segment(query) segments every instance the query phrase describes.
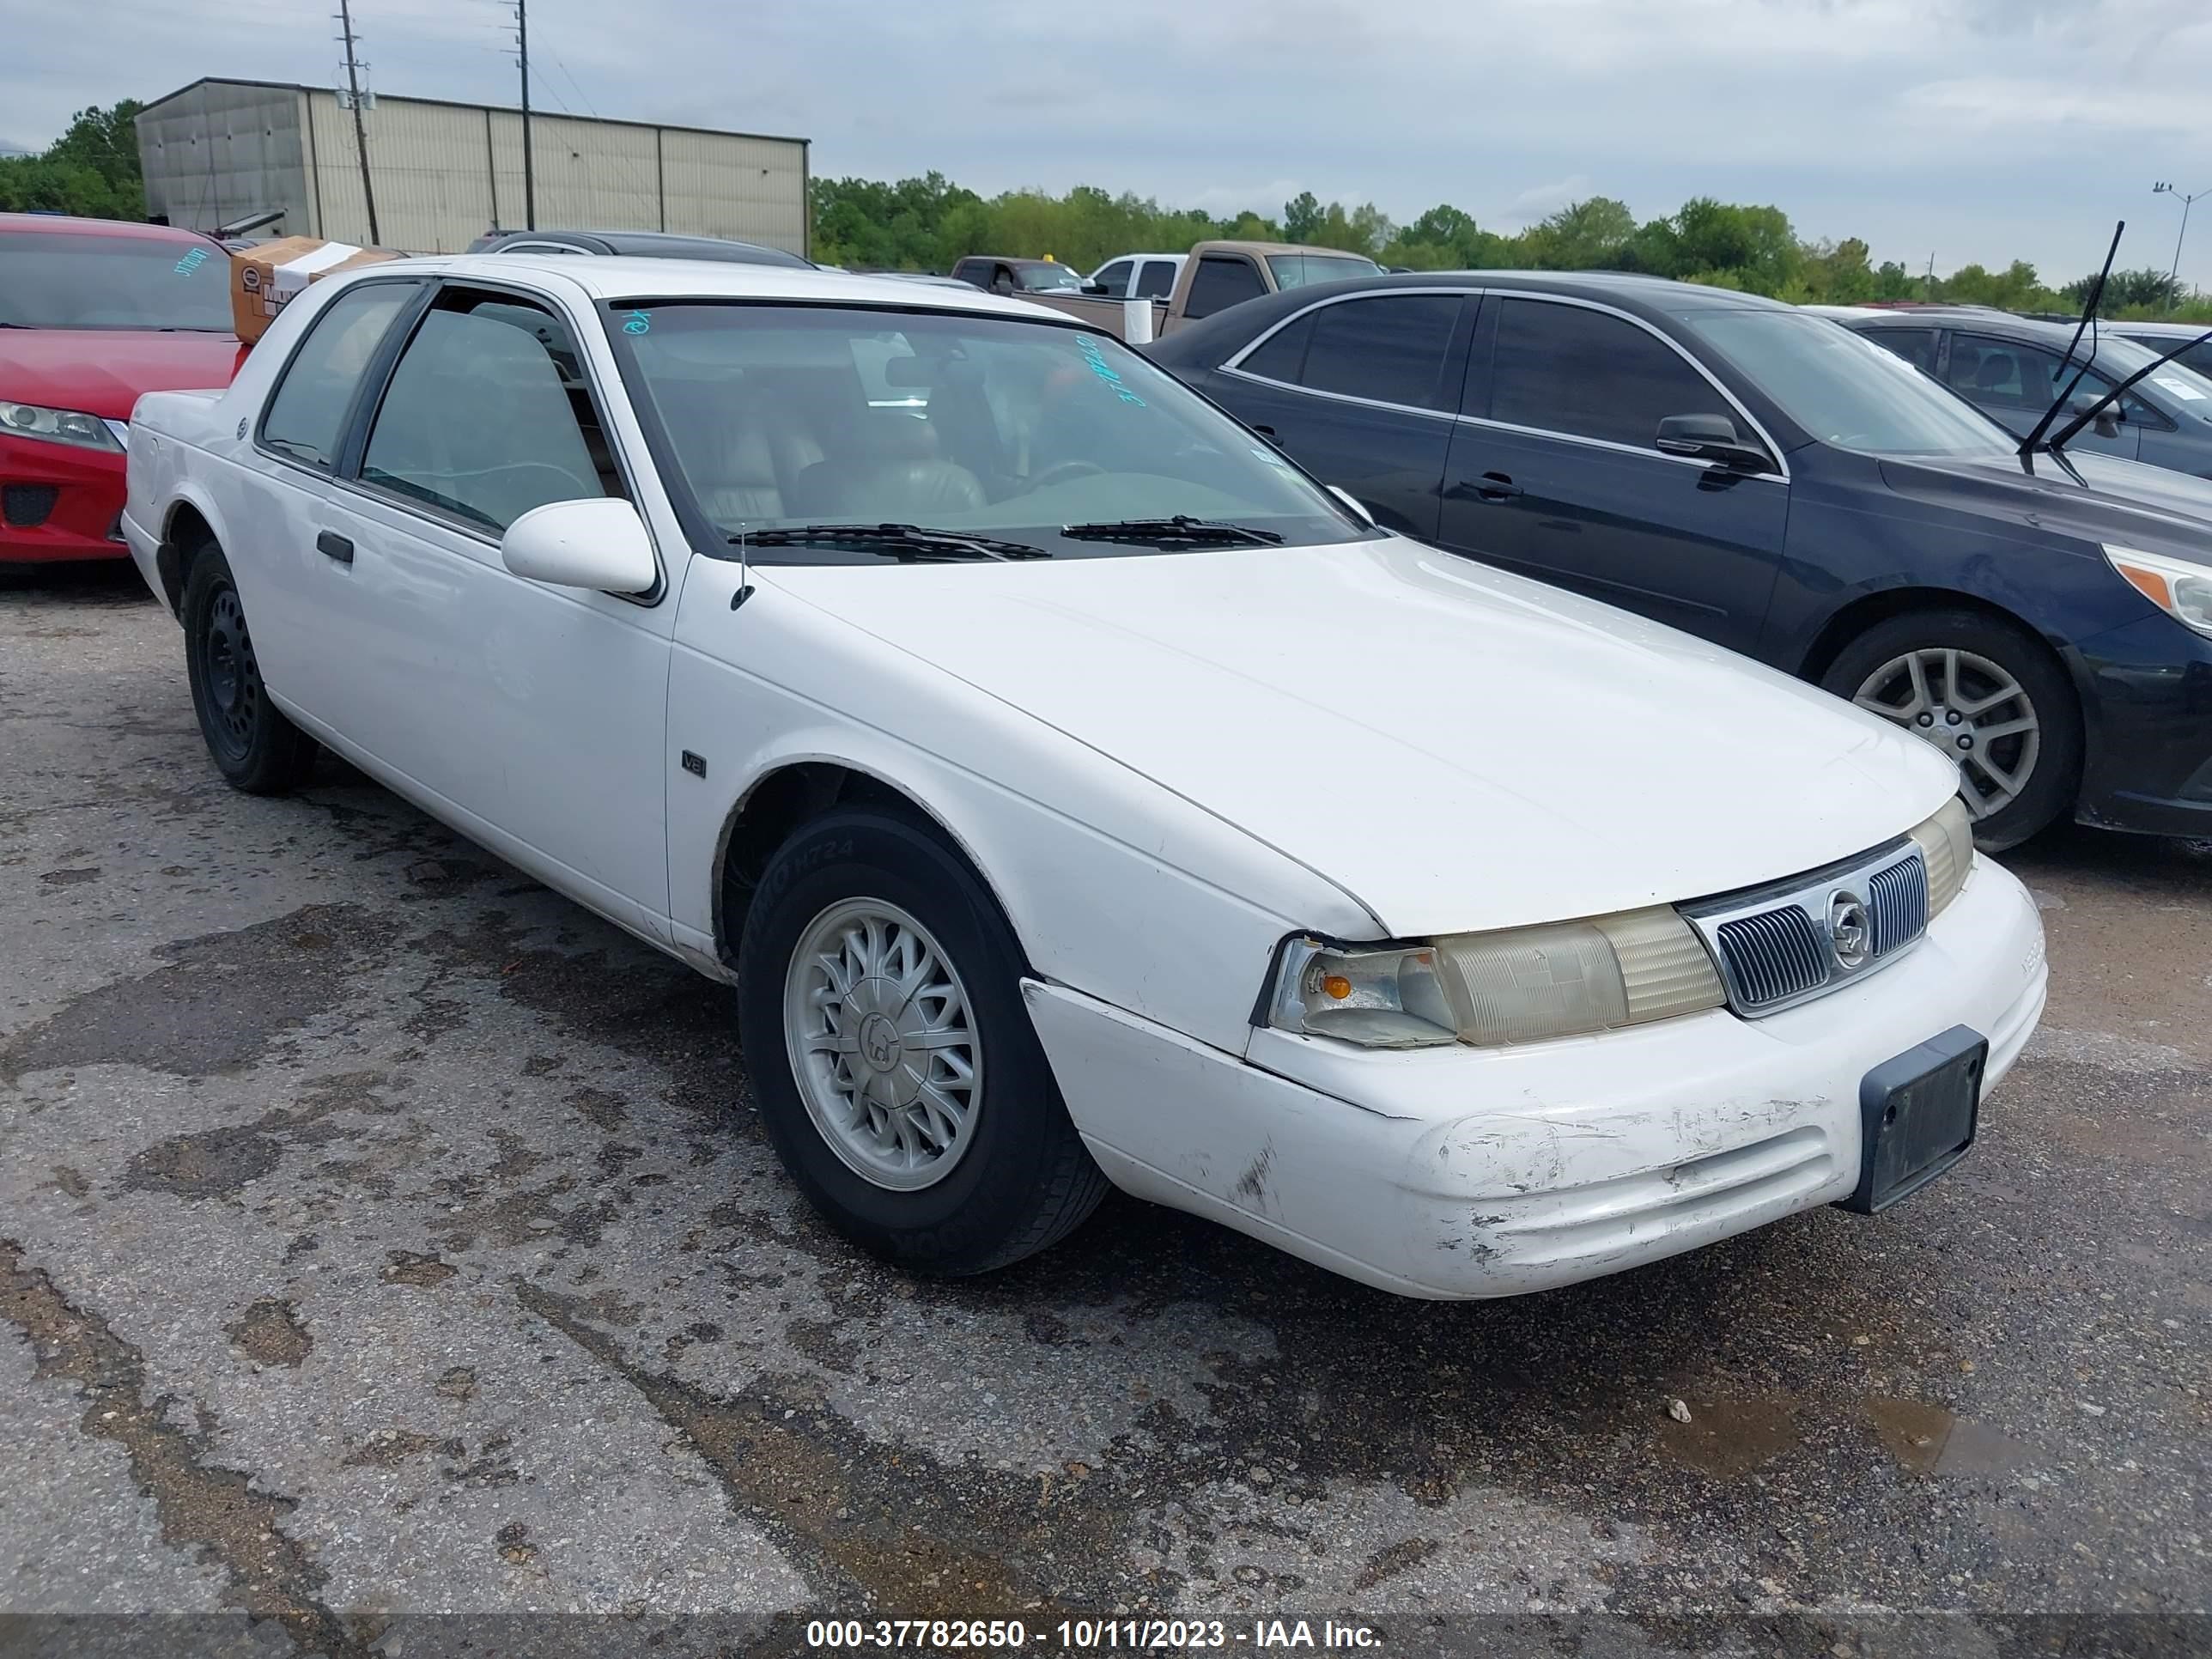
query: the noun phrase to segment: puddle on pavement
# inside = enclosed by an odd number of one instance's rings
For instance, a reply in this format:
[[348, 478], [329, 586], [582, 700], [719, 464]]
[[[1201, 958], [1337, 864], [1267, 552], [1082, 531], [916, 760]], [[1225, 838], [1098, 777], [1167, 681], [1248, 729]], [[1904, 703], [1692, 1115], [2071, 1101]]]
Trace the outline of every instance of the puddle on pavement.
[[1692, 1420], [1687, 1425], [1668, 1419], [1662, 1432], [1662, 1444], [1670, 1456], [1692, 1468], [1722, 1480], [1736, 1479], [1769, 1462], [1802, 1443], [1796, 1420], [1799, 1402], [1787, 1396], [1770, 1395], [1742, 1399], [1698, 1401]]
[[1869, 1401], [1868, 1412], [1882, 1445], [1903, 1467], [1917, 1474], [1965, 1474], [1991, 1473], [2014, 1466], [2028, 1457], [2030, 1449], [1994, 1430], [1926, 1402], [1898, 1399], [1878, 1399]]

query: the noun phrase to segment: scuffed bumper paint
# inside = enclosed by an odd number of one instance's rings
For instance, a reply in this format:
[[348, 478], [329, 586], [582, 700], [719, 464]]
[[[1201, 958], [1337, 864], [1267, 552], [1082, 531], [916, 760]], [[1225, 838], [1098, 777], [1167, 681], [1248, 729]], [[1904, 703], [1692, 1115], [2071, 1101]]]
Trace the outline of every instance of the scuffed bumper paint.
[[1109, 1178], [1136, 1195], [1211, 1217], [1322, 1266], [1393, 1291], [1430, 1297], [1486, 1297], [1554, 1287], [1656, 1261], [1848, 1195], [1860, 1174], [1859, 1082], [1881, 1063], [1957, 1024], [1988, 1037], [1990, 1085], [2014, 1062], [2043, 1011], [2046, 973], [2041, 925], [2033, 901], [2011, 875], [1985, 861], [1911, 956], [1845, 991], [1759, 1022], [1720, 1011], [1642, 1029], [1497, 1052], [1451, 1048], [1380, 1054], [1273, 1030], [1256, 1031], [1245, 1058], [1200, 1044], [1063, 988], [1028, 983], [1027, 1001], [1073, 1118]]

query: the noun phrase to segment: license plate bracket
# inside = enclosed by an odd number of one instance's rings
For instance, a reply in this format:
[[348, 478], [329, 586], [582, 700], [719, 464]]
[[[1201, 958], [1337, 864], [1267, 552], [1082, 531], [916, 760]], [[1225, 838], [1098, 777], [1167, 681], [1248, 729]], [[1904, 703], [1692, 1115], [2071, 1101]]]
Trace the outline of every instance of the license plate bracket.
[[1861, 1087], [1863, 1155], [1859, 1185], [1838, 1206], [1859, 1213], [1874, 1214], [1904, 1199], [1955, 1165], [1971, 1148], [1978, 1131], [1979, 1103], [1988, 1055], [1988, 1041], [1978, 1033], [1961, 1024], [1899, 1054], [1866, 1074]]

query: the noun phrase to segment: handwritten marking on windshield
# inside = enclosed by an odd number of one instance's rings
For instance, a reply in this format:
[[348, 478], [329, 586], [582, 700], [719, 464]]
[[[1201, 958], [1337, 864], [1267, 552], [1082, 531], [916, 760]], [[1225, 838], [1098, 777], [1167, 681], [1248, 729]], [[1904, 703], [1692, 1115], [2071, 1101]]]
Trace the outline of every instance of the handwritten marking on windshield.
[[1140, 408], [1147, 406], [1144, 399], [1124, 385], [1119, 374], [1107, 362], [1096, 342], [1087, 336], [1079, 337], [1079, 345], [1093, 373], [1112, 386], [1121, 400]]

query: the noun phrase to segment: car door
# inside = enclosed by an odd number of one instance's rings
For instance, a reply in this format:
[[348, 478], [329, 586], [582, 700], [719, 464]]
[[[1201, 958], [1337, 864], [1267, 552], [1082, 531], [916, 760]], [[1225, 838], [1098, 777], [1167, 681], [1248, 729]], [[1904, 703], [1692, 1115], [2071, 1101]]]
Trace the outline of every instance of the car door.
[[1131, 298], [1163, 300], [1171, 297], [1178, 272], [1177, 262], [1168, 259], [1149, 259], [1143, 262], [1139, 270]]
[[334, 507], [333, 477], [357, 404], [370, 392], [380, 356], [406, 314], [428, 295], [427, 279], [379, 277], [352, 283], [321, 303], [276, 375], [247, 444], [240, 446], [236, 509], [228, 515], [226, 551], [252, 627], [256, 654], [264, 679], [282, 704], [319, 720], [330, 720], [347, 703], [337, 663], [320, 637], [331, 588], [343, 578], [318, 546]]
[[1100, 268], [1093, 279], [1093, 285], [1109, 297], [1121, 298], [1128, 295], [1134, 263], [1128, 260], [1121, 260]]
[[1451, 441], [1474, 307], [1464, 290], [1422, 289], [1358, 295], [1322, 302], [1295, 314], [1230, 360], [1214, 389], [1232, 410], [1321, 479], [1351, 492], [1386, 526], [1419, 538], [1433, 539], [1437, 532], [1443, 471]]
[[346, 693], [329, 719], [337, 732], [434, 808], [487, 827], [495, 847], [556, 885], [652, 937], [666, 936], [665, 700], [673, 613], [667, 581], [642, 599], [555, 586], [513, 575], [501, 561], [500, 536], [524, 512], [557, 501], [635, 495], [621, 431], [606, 418], [610, 398], [622, 395], [597, 319], [527, 289], [449, 283], [422, 313], [394, 360], [376, 407], [349, 437], [325, 551], [336, 571], [318, 633]]
[[[1757, 641], [1778, 572], [1790, 501], [1784, 461], [1747, 411], [1686, 351], [1650, 325], [1614, 308], [1563, 296], [1492, 293], [1474, 338], [1463, 402], [1444, 471], [1440, 538], [1445, 547], [1583, 592], [1744, 652]], [[1742, 441], [1765, 448], [1775, 470], [1753, 475], [1662, 453], [1655, 445], [1660, 420], [1673, 416], [1710, 416], [1729, 420]]]
[[[1942, 377], [1948, 386], [2019, 437], [2031, 431], [2081, 368], [2079, 361], [2069, 364], [2061, 352], [2029, 342], [1955, 328], [1949, 330]], [[2069, 446], [2134, 459], [2140, 448], [2145, 410], [2139, 400], [2129, 399], [2127, 414], [2112, 435], [2100, 434], [2094, 426], [2085, 426], [2069, 442]], [[2110, 389], [2112, 380], [2093, 369], [2081, 376], [2077, 398], [2094, 398]]]
[[1201, 256], [1191, 276], [1182, 319], [1193, 322], [1270, 291], [1255, 261], [1243, 254], [1210, 253]]

